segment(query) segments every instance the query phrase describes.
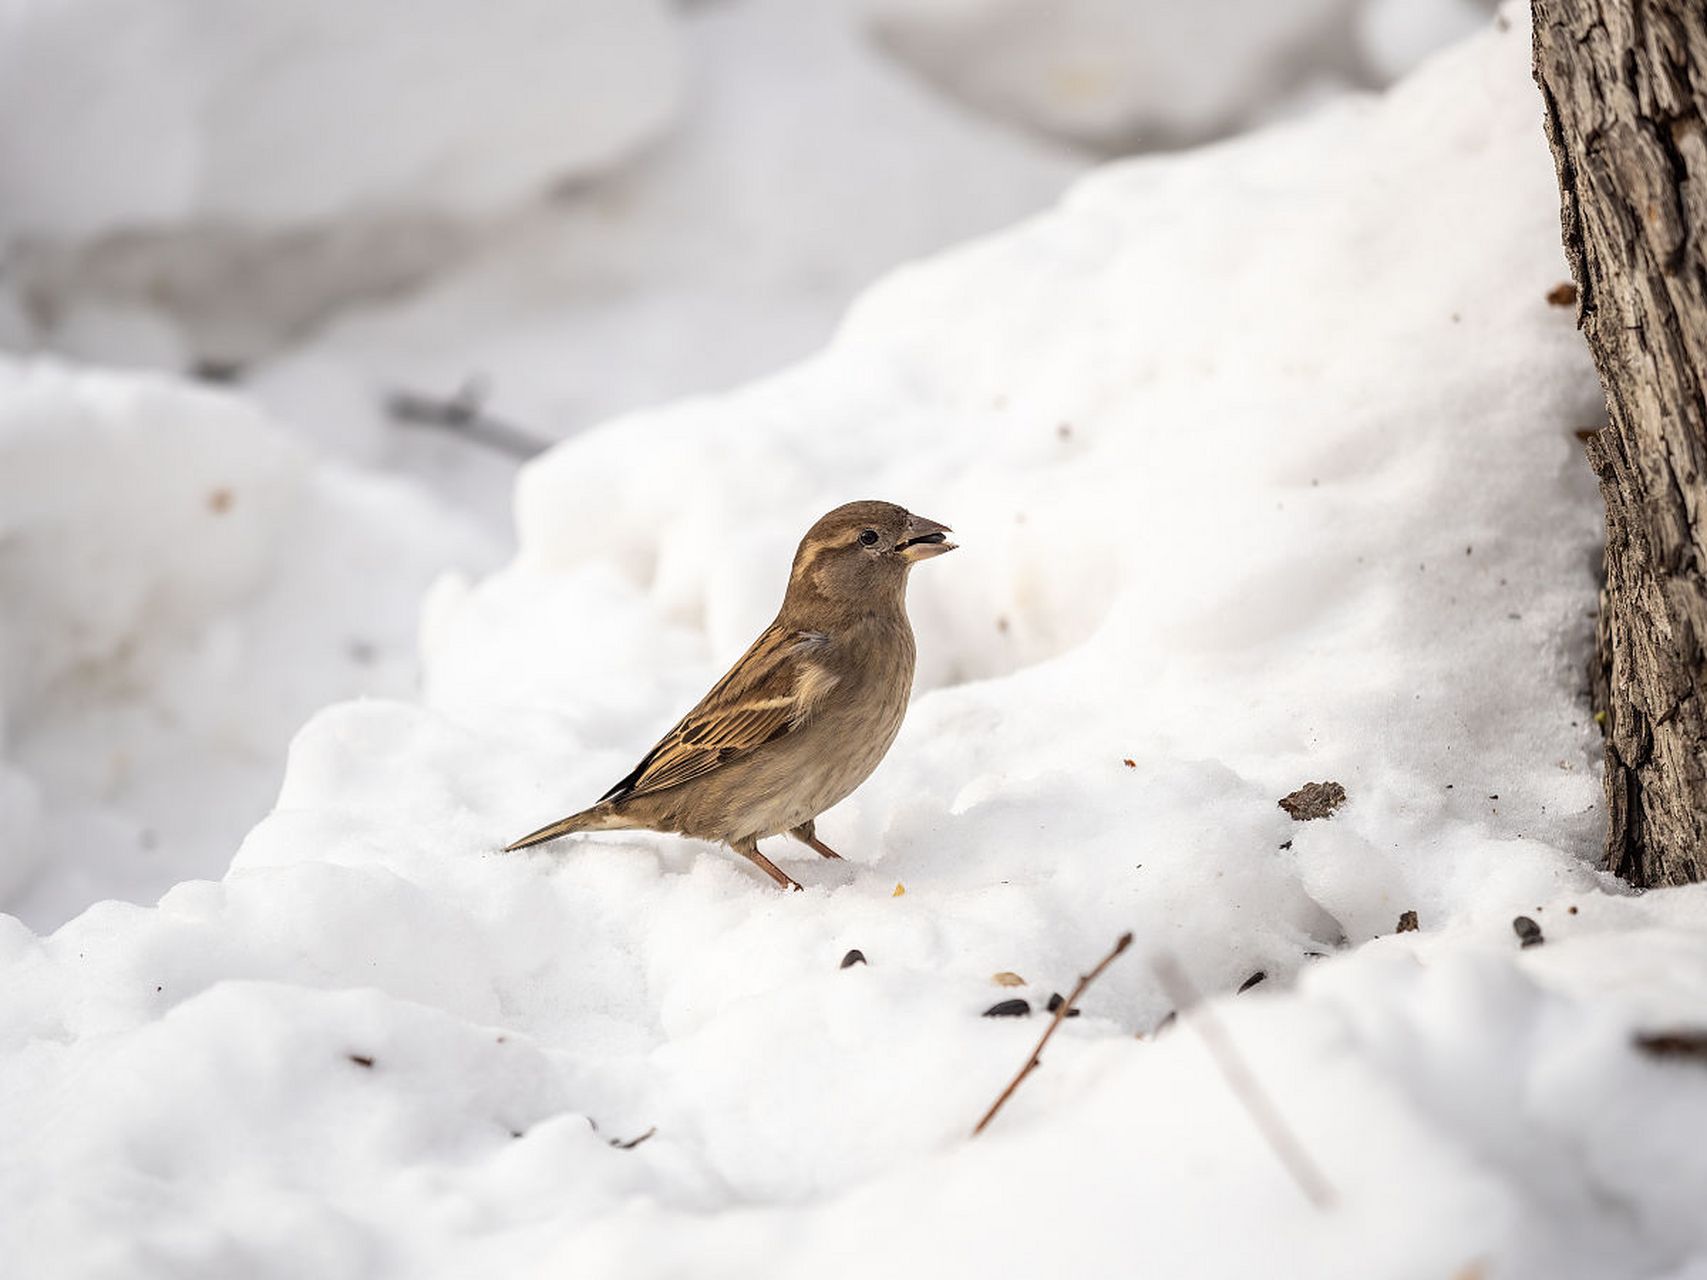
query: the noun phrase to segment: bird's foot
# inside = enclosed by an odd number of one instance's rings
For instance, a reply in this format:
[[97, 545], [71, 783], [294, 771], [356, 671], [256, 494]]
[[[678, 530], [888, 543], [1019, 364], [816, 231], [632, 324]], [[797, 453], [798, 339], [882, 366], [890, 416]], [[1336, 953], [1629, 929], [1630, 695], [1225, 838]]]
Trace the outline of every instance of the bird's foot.
[[734, 847], [763, 871], [783, 890], [802, 891], [803, 887], [784, 872], [759, 851], [755, 843], [744, 847], [738, 845]]
[[815, 834], [815, 825], [813, 821], [809, 821], [789, 831], [790, 835], [806, 844], [825, 859], [844, 860], [840, 854], [817, 838]]

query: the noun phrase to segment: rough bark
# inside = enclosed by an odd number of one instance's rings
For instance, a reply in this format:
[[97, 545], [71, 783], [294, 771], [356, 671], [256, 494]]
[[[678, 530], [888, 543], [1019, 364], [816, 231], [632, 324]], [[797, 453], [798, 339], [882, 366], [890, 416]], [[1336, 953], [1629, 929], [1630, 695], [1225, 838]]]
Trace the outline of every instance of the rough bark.
[[1601, 601], [1596, 698], [1606, 734], [1607, 857], [1610, 868], [1638, 885], [1678, 884], [1707, 878], [1707, 581], [1707, 253], [1707, 0], [1533, 0], [1535, 70], [1561, 189], [1563, 240], [1578, 287], [1579, 318], [1605, 389], [1610, 424], [1587, 445], [1606, 505], [1606, 582]]

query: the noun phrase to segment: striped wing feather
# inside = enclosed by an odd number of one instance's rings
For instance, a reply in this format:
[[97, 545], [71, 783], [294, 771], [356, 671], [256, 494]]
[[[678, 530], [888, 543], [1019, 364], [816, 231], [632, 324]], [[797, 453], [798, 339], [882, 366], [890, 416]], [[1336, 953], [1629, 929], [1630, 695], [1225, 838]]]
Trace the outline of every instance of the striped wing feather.
[[787, 734], [805, 723], [816, 703], [837, 681], [809, 656], [828, 642], [820, 633], [772, 627], [767, 629], [716, 686], [641, 760], [634, 770], [601, 798], [601, 802], [649, 794], [699, 778], [723, 764]]

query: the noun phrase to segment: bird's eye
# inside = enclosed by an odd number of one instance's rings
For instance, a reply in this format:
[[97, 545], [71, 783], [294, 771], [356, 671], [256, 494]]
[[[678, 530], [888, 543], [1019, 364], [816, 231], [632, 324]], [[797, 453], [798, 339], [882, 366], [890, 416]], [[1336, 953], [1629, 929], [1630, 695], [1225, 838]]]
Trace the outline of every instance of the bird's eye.
[[859, 542], [868, 547], [873, 546], [879, 541], [879, 535], [874, 529], [864, 529], [859, 536]]

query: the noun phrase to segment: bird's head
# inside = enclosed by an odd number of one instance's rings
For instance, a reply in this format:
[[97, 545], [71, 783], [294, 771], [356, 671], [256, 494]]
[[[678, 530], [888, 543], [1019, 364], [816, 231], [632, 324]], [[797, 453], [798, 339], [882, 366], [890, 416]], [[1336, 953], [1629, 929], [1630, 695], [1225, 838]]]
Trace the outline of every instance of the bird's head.
[[804, 537], [795, 556], [789, 590], [790, 597], [814, 596], [840, 602], [861, 603], [902, 596], [908, 571], [914, 563], [954, 550], [957, 545], [947, 540], [948, 527], [890, 503], [878, 501], [857, 501], [840, 506], [819, 519]]

